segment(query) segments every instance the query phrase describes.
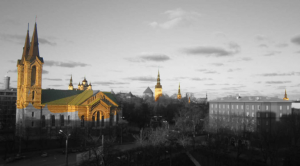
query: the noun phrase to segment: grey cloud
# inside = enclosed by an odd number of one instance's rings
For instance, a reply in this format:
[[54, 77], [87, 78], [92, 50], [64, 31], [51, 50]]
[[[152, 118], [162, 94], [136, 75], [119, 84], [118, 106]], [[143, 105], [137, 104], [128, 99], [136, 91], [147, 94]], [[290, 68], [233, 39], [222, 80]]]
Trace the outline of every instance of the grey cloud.
[[286, 86], [278, 86], [277, 89], [286, 89]]
[[191, 78], [191, 80], [197, 81], [201, 81], [212, 80], [211, 78], [203, 78], [193, 77], [195, 78]]
[[[0, 40], [5, 41], [13, 42], [19, 44], [24, 44], [25, 42], [26, 34], [22, 35], [15, 34], [11, 35], [13, 34], [0, 34]], [[39, 36], [38, 40], [40, 44], [47, 44], [53, 46], [57, 45], [56, 44], [55, 42], [52, 42], [47, 39], [43, 38], [40, 38]]]
[[8, 73], [17, 73], [19, 71], [16, 69], [12, 70], [8, 70]]
[[71, 61], [67, 62], [63, 62], [48, 60], [49, 61], [45, 61], [44, 65], [46, 66], [50, 66], [50, 67], [54, 66], [63, 67], [71, 68], [78, 67], [83, 67], [90, 66], [90, 65], [85, 63], [79, 62], [73, 62]]
[[280, 51], [272, 51], [268, 53], [263, 56], [273, 56], [277, 54], [280, 54], [282, 52]]
[[280, 84], [291, 83], [291, 81], [266, 81], [267, 84]]
[[152, 77], [130, 77], [128, 78], [127, 79], [135, 81], [152, 82], [155, 82], [156, 80], [156, 78]]
[[191, 55], [197, 55], [214, 56], [219, 57], [232, 56], [240, 52], [240, 46], [237, 44], [233, 42], [230, 42], [228, 45], [229, 49], [225, 49], [220, 47], [202, 46], [195, 47], [191, 48], [186, 48], [182, 50], [183, 52], [188, 54]]
[[112, 85], [119, 85], [130, 84], [128, 83], [119, 82], [113, 81], [96, 81], [91, 83], [93, 84], [91, 85], [101, 85], [105, 86]]
[[210, 84], [206, 84], [204, 85], [213, 86], [218, 84], [212, 83]]
[[204, 69], [197, 69], [199, 70], [195, 70], [201, 72], [208, 74], [218, 74], [218, 72], [210, 70]]
[[260, 46], [258, 47], [264, 48], [268, 48], [268, 45], [264, 44], [261, 44], [257, 46]]
[[200, 14], [196, 12], [188, 12], [178, 8], [179, 9], [169, 10], [163, 13], [167, 15], [168, 15], [169, 19], [168, 21], [161, 23], [154, 21], [148, 24], [154, 28], [169, 29], [171, 29], [177, 27], [185, 27], [189, 26], [193, 24], [193, 22], [197, 21], [200, 16]]
[[203, 72], [208, 70], [206, 69], [198, 69], [195, 71], [198, 71]]
[[300, 45], [300, 35], [298, 35], [296, 36], [292, 38], [291, 37], [291, 42], [297, 45]]
[[269, 73], [260, 74], [258, 75], [268, 77], [277, 76], [288, 76], [299, 75], [300, 72], [291, 72], [289, 73]]
[[39, 38], [38, 40], [40, 44], [47, 44], [52, 46], [56, 46], [57, 44], [55, 42], [51, 42], [48, 40], [44, 38]]
[[141, 53], [143, 54], [134, 58], [124, 58], [127, 60], [133, 62], [144, 62], [149, 61], [160, 62], [164, 62], [172, 59], [168, 56], [163, 54], [149, 53]]
[[287, 47], [289, 45], [286, 43], [278, 43], [280, 44], [276, 44], [275, 46], [281, 48]]
[[221, 63], [212, 63], [212, 65], [217, 66], [223, 66], [225, 64]]
[[48, 85], [51, 86], [56, 87], [60, 87], [64, 85]]
[[249, 57], [242, 57], [244, 58], [239, 58], [227, 61], [229, 62], [233, 62], [246, 61], [252, 61], [253, 59]]
[[48, 71], [43, 69], [42, 74], [48, 74], [50, 72]]
[[234, 69], [229, 69], [228, 72], [231, 72], [243, 70], [240, 68], [236, 68]]
[[56, 81], [62, 81], [62, 79], [49, 78], [43, 78], [43, 80]]

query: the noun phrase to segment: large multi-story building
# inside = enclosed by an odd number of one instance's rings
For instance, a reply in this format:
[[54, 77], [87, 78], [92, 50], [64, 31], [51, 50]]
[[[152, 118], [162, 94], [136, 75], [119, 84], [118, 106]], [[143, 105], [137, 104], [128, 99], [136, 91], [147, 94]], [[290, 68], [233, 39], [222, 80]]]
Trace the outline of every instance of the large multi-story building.
[[227, 130], [235, 133], [244, 132], [253, 132], [258, 130], [267, 132], [271, 130], [274, 123], [280, 121], [281, 118], [286, 115], [290, 115], [292, 112], [292, 107], [291, 109], [292, 102], [290, 101], [273, 97], [255, 96], [244, 96], [242, 97], [238, 96], [236, 97], [231, 96], [227, 97], [221, 98], [209, 101], [209, 130], [214, 132], [218, 132], [220, 130]]
[[10, 82], [10, 77], [6, 76], [4, 78], [4, 88], [2, 89], [0, 89], [0, 130], [14, 130], [16, 113], [16, 105], [17, 93], [17, 89], [15, 88], [10, 88], [9, 84]]
[[73, 128], [88, 128], [94, 130], [96, 130], [104, 127], [116, 125], [118, 123], [121, 110], [113, 94], [109, 92], [104, 92], [97, 90], [91, 90], [91, 86], [87, 85], [86, 79], [83, 80], [83, 85], [78, 86], [78, 89], [73, 89], [72, 80], [71, 78], [68, 90], [42, 89], [42, 71], [44, 60], [39, 53], [37, 30], [37, 26], [35, 22], [34, 30], [31, 42], [29, 40], [29, 30], [27, 33], [23, 50], [22, 58], [17, 61], [18, 75], [17, 87], [16, 132], [17, 135], [23, 137], [31, 137], [38, 136], [37, 132], [47, 131], [48, 135], [50, 133], [57, 135], [59, 129], [67, 129], [72, 131]]

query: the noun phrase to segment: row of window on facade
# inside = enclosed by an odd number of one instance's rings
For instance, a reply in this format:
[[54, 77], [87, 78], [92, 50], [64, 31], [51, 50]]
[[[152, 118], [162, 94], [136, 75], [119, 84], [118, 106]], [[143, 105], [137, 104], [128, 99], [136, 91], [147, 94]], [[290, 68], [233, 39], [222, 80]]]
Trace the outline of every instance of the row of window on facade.
[[0, 92], [0, 95], [12, 95], [16, 96], [16, 92]]
[[[221, 114], [226, 115], [226, 111], [224, 110], [211, 110], [211, 114]], [[256, 112], [257, 117], [263, 117], [260, 115], [264, 115], [262, 114], [266, 115], [264, 117], [268, 118], [270, 116], [268, 112]], [[255, 112], [246, 112], [245, 115], [247, 117], [256, 117], [255, 114]], [[232, 112], [235, 113], [237, 115], [242, 115], [243, 117], [244, 113], [242, 112]], [[282, 117], [283, 113], [279, 113], [279, 117]], [[227, 111], [227, 115], [230, 115], [230, 113], [231, 112]], [[288, 114], [289, 114], [289, 112], [285, 113]]]
[[[100, 120], [101, 122], [101, 127], [105, 126], [104, 125], [104, 116], [101, 117], [101, 121], [100, 119], [100, 115], [98, 112], [97, 117], [93, 116], [92, 119], [92, 127], [100, 127]], [[56, 125], [55, 115], [50, 115], [50, 126], [55, 127]], [[59, 122], [60, 126], [65, 126], [65, 120], [64, 115], [59, 115]], [[41, 123], [42, 127], [46, 127], [46, 120], [45, 115], [42, 115], [41, 119]], [[85, 117], [83, 114], [80, 119], [80, 126], [83, 127], [84, 127], [85, 123]], [[109, 124], [112, 125], [113, 120], [113, 116], [110, 116], [109, 120]], [[68, 115], [67, 118], [67, 124], [70, 124], [70, 115]], [[116, 118], [117, 124], [119, 120], [119, 118], [118, 113]], [[31, 126], [34, 127], [34, 122], [33, 120]], [[34, 117], [34, 112], [32, 112], [32, 117]]]
[[[211, 104], [211, 108], [217, 108], [218, 108], [218, 104], [215, 104], [215, 107], [214, 106], [214, 104]], [[261, 105], [257, 105], [256, 108], [257, 110], [261, 110]], [[250, 106], [250, 105], [246, 105], [246, 110], [249, 110]], [[251, 105], [252, 111], [253, 110], [255, 109], [255, 105]], [[281, 104], [279, 107], [279, 110], [282, 110], [283, 106]], [[269, 106], [267, 105], [265, 106], [266, 110], [269, 110]], [[244, 109], [244, 105], [240, 105], [240, 108], [243, 109]], [[224, 103], [223, 105], [222, 103], [222, 105], [224, 110], [226, 106]], [[235, 108], [233, 104], [232, 106], [231, 104], [231, 109], [234, 109]], [[287, 110], [291, 109], [290, 108], [289, 104], [288, 106], [287, 104]], [[238, 108], [239, 110], [239, 105], [235, 105], [237, 110]], [[227, 105], [227, 109], [229, 109], [230, 107], [230, 105]], [[219, 108], [222, 108], [221, 105], [221, 104], [219, 104]]]

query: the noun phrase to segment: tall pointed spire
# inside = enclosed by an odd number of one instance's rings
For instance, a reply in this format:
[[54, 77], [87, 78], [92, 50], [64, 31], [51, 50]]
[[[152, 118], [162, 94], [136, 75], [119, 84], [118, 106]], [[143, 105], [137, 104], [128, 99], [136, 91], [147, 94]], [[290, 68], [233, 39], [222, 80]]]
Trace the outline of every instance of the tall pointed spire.
[[70, 82], [69, 86], [73, 86], [72, 81], [72, 76], [71, 74]]
[[21, 62], [22, 65], [23, 63], [23, 62], [27, 57], [29, 52], [30, 46], [29, 31], [29, 22], [28, 24], [28, 28], [25, 40], [25, 44], [24, 44], [22, 57]]
[[179, 82], [179, 87], [178, 92], [177, 99], [181, 99], [180, 84]]
[[283, 100], [289, 100], [288, 96], [287, 98], [286, 88], [285, 90], [285, 94]]
[[29, 53], [27, 58], [25, 59], [30, 60], [34, 60], [36, 56], [37, 57], [41, 57], [39, 55], [38, 40], [37, 26], [36, 22], [34, 28], [34, 29], [31, 42]]

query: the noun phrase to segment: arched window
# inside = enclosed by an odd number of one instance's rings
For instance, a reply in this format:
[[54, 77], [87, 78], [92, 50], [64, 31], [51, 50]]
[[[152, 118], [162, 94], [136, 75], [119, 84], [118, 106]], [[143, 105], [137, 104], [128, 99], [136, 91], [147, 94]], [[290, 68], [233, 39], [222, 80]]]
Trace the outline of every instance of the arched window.
[[33, 101], [35, 96], [33, 95], [35, 95], [35, 91], [32, 91], [32, 99]]
[[92, 119], [92, 127], [95, 127], [95, 116], [93, 114]]
[[104, 125], [104, 116], [102, 116], [101, 126], [103, 127]]
[[36, 66], [33, 66], [31, 70], [31, 86], [35, 85], [36, 79]]
[[84, 127], [84, 115], [82, 115], [81, 118], [81, 127]]
[[100, 114], [98, 110], [97, 115], [97, 127], [101, 126], [100, 125]]

